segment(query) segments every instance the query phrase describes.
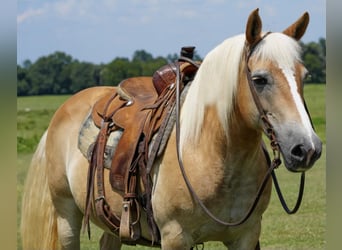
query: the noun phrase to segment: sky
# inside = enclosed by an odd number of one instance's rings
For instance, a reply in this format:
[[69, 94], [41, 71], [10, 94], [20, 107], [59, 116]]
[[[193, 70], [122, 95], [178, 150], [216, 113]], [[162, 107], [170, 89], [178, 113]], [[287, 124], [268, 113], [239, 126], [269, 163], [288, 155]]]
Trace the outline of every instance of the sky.
[[17, 63], [19, 64], [28, 59], [34, 62], [40, 57], [59, 51], [65, 52], [77, 60], [95, 63], [108, 63], [117, 57], [131, 58], [135, 51], [143, 49], [155, 56], [161, 56], [165, 57], [169, 54], [178, 53], [181, 47], [191, 45], [196, 46], [197, 53], [203, 57], [213, 48], [227, 38], [244, 32], [248, 16], [257, 7], [263, 23], [263, 30], [278, 32], [282, 31], [294, 22], [307, 10], [310, 15], [310, 22], [306, 33], [302, 39], [305, 43], [313, 41], [318, 42], [319, 38], [326, 38], [326, 0], [300, 0], [296, 1], [272, 0], [152, 0], [40, 0], [17, 0]]

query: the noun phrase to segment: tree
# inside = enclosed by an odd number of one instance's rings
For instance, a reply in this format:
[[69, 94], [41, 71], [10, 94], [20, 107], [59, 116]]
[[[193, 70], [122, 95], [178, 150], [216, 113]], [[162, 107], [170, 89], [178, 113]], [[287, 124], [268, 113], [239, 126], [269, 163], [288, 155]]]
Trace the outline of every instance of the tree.
[[28, 69], [24, 67], [24, 68], [19, 65], [17, 65], [17, 95], [22, 96], [28, 95], [30, 88], [30, 83], [28, 77], [27, 78]]
[[99, 78], [97, 75], [99, 71], [98, 72], [97, 66], [91, 63], [74, 61], [73, 63], [69, 65], [70, 81], [70, 85], [69, 90], [70, 88], [71, 93], [75, 93], [81, 90], [95, 85], [99, 85]]
[[31, 67], [32, 63], [30, 60], [25, 60], [23, 63], [23, 68], [28, 69]]
[[306, 82], [317, 83], [325, 83], [326, 81], [326, 62], [325, 53], [326, 55], [325, 48], [325, 39], [321, 38], [318, 43], [312, 42], [306, 44], [302, 44], [303, 50], [303, 61], [309, 72], [310, 76], [306, 81]]
[[112, 62], [105, 66], [101, 72], [101, 83], [108, 85], [115, 85], [119, 84], [123, 80], [131, 77], [142, 76], [152, 76], [155, 71], [163, 65], [167, 64], [167, 60], [162, 57], [153, 58], [151, 54], [143, 50], [139, 50], [134, 53], [131, 61], [127, 58], [115, 58]]
[[138, 50], [134, 52], [132, 61], [134, 62], [135, 61], [144, 62], [148, 62], [153, 60], [153, 58], [152, 54], [149, 53], [144, 50]]
[[116, 58], [111, 62], [107, 65], [106, 65], [101, 73], [101, 78], [102, 76], [101, 82], [106, 85], [115, 85], [119, 84], [122, 80], [132, 76], [132, 75], [131, 71], [129, 74], [128, 69], [130, 65], [130, 62], [128, 58]]
[[144, 76], [152, 76], [156, 70], [165, 65], [168, 63], [166, 59], [162, 57], [157, 57], [145, 63], [142, 62], [141, 65], [142, 70], [141, 75]]
[[325, 59], [326, 55], [326, 39], [324, 38], [320, 38], [319, 40], [319, 44], [321, 48], [322, 55]]
[[39, 58], [30, 68], [28, 72], [28, 78], [30, 79], [32, 88], [28, 93], [32, 95], [47, 94], [65, 94], [70, 92], [69, 88], [70, 84], [70, 80], [69, 71], [67, 66], [72, 62], [72, 57], [62, 52], [55, 52], [54, 54], [44, 57]]
[[[143, 76], [152, 76], [155, 71], [161, 67], [169, 63], [174, 62], [179, 58], [179, 53], [169, 54], [165, 57], [160, 56], [155, 58], [151, 54], [144, 50], [136, 50], [133, 55], [131, 60], [124, 57], [117, 57], [107, 64], [102, 64], [98, 65], [87, 62], [82, 62], [75, 60], [69, 55], [63, 52], [56, 52], [47, 56], [40, 57], [35, 63], [29, 60], [25, 60], [22, 65], [17, 65], [17, 96], [28, 95], [53, 94], [72, 94], [85, 88], [100, 85], [117, 85], [123, 80], [130, 77]], [[311, 78], [307, 79], [306, 82], [325, 83], [326, 79], [326, 46], [324, 38], [320, 38], [318, 42], [301, 43], [303, 50], [303, 60], [305, 65], [311, 74]], [[195, 49], [193, 59], [200, 62], [202, 59]]]
[[133, 75], [137, 76], [136, 73], [139, 75], [144, 76], [152, 76], [155, 71], [162, 66], [168, 63], [166, 59], [162, 57], [159, 57], [155, 58], [149, 53], [144, 50], [136, 50], [134, 54], [132, 60], [132, 67], [134, 64], [134, 68], [140, 68], [140, 72], [134, 72], [135, 74]]

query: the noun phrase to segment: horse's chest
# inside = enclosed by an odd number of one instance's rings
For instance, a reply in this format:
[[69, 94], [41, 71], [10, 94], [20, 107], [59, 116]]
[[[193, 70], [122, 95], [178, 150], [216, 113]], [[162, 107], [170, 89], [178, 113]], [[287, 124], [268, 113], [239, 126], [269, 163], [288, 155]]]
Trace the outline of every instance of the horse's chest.
[[[227, 184], [227, 193], [225, 198], [226, 202], [225, 206], [227, 211], [229, 220], [235, 221], [241, 219], [241, 217], [245, 215], [251, 207], [255, 200], [262, 181], [263, 173], [260, 174], [260, 168], [256, 167], [247, 174], [243, 174], [240, 176], [234, 176], [234, 178], [231, 178]], [[253, 213], [257, 216], [262, 214], [266, 208], [269, 200], [270, 194], [270, 185], [267, 185], [262, 193], [258, 204]], [[259, 171], [252, 171], [255, 169], [259, 169]]]

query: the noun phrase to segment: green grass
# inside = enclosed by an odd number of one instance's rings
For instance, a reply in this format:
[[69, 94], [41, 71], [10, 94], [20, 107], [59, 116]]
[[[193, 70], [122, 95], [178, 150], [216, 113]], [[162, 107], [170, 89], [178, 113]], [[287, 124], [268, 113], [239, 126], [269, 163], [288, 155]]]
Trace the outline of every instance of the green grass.
[[326, 85], [320, 84], [310, 84], [305, 86], [304, 91], [305, 99], [316, 131], [318, 135], [322, 140], [325, 145], [326, 141], [326, 136], [325, 138], [326, 127], [325, 110], [326, 112], [325, 105], [325, 89]]
[[[306, 173], [306, 185], [302, 205], [296, 215], [287, 215], [283, 210], [274, 191], [269, 206], [263, 217], [261, 241], [262, 249], [281, 249], [312, 250], [325, 249], [326, 217], [326, 206], [325, 199], [326, 195], [325, 172], [325, 85], [307, 85], [305, 88], [305, 97], [317, 132], [324, 144], [323, 153], [320, 159], [313, 168]], [[19, 230], [21, 201], [24, 181], [32, 154], [41, 136], [47, 127], [50, 119], [55, 111], [69, 96], [40, 96], [38, 97], [20, 97], [17, 101], [17, 147], [18, 151], [17, 166], [17, 201], [18, 249], [21, 249]], [[277, 175], [282, 189], [286, 199], [292, 208], [298, 192], [299, 178], [298, 174], [289, 173], [282, 165], [277, 171]], [[92, 225], [92, 239], [89, 241], [85, 233], [81, 238], [82, 249], [99, 249], [98, 242], [102, 232]], [[205, 244], [205, 248], [218, 250], [225, 249], [221, 243], [212, 242]], [[124, 250], [135, 249], [139, 249], [144, 250], [149, 248], [139, 246], [135, 247], [125, 245]]]
[[48, 126], [49, 122], [53, 115], [55, 111], [69, 96], [40, 96], [38, 97], [21, 97], [17, 99], [17, 152], [22, 153], [29, 153], [33, 152], [40, 138]]
[[[326, 217], [326, 159], [325, 144], [326, 140], [325, 133], [326, 126], [325, 121], [325, 85], [320, 85], [313, 84], [305, 86], [304, 91], [307, 105], [309, 110], [317, 133], [323, 142], [323, 151], [322, 155], [313, 168], [306, 173], [306, 182], [304, 195], [301, 207], [297, 213], [293, 215], [287, 215], [282, 208], [274, 188], [270, 204], [263, 217], [261, 243], [268, 249], [293, 249], [312, 250], [325, 249]], [[292, 209], [297, 199], [300, 175], [288, 172], [282, 164], [276, 172], [286, 200], [289, 204]]]

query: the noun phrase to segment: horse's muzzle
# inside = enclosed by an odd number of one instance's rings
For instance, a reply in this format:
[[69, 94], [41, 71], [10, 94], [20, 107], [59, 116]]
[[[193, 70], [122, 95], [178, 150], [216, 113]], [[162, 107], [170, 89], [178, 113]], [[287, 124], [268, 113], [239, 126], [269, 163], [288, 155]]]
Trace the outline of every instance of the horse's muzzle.
[[289, 171], [296, 172], [302, 172], [307, 170], [311, 168], [314, 164], [320, 157], [322, 152], [322, 142], [314, 132], [310, 135], [306, 133], [299, 128], [294, 129], [284, 128], [278, 130], [277, 137], [280, 148], [284, 161], [285, 166]]
[[303, 144], [294, 145], [290, 151], [290, 153], [291, 161], [288, 162], [287, 167], [290, 171], [294, 171], [296, 172], [300, 171], [304, 171], [312, 167], [316, 160], [320, 158], [322, 150], [322, 144], [320, 143], [319, 145], [315, 145], [315, 148], [311, 147], [307, 147]]

